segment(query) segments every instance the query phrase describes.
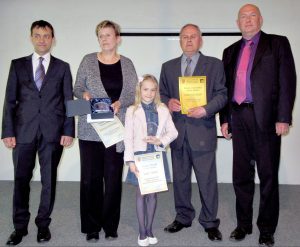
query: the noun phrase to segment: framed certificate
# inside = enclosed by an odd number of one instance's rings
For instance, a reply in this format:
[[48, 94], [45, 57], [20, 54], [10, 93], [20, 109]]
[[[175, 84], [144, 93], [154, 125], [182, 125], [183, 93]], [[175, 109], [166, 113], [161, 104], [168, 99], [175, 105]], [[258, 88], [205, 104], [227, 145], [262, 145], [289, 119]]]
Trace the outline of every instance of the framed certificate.
[[186, 77], [179, 77], [179, 92], [181, 108], [181, 113], [183, 114], [187, 114], [189, 109], [194, 107], [203, 106], [207, 104], [206, 89], [206, 76], [188, 76]]
[[139, 171], [138, 181], [140, 190], [142, 195], [159, 192], [168, 190], [165, 174], [163, 160], [162, 152], [151, 152], [153, 153], [142, 154], [133, 156], [135, 160], [135, 164]]

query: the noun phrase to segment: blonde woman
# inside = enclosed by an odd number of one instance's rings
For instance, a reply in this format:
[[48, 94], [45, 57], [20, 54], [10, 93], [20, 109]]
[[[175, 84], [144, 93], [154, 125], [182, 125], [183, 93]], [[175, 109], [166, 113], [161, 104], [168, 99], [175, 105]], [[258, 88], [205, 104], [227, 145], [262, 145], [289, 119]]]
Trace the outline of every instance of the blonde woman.
[[[105, 238], [114, 239], [118, 237], [117, 230], [119, 225], [122, 182], [123, 159], [124, 143], [120, 142], [108, 148], [106, 148], [94, 129], [87, 121], [86, 115], [79, 117], [78, 126], [78, 132], [81, 166], [80, 210], [81, 212], [81, 231], [86, 234], [86, 241], [98, 241], [100, 232], [102, 228], [105, 232]], [[88, 100], [92, 98], [103, 98], [110, 97], [112, 101], [112, 105], [114, 112], [124, 124], [126, 108], [134, 102], [135, 87], [138, 81], [135, 69], [131, 60], [117, 53], [117, 48], [121, 41], [119, 24], [106, 20], [99, 23], [96, 28], [96, 33], [100, 47], [100, 51], [86, 55], [83, 59], [79, 67], [74, 88], [74, 93], [77, 98]]]

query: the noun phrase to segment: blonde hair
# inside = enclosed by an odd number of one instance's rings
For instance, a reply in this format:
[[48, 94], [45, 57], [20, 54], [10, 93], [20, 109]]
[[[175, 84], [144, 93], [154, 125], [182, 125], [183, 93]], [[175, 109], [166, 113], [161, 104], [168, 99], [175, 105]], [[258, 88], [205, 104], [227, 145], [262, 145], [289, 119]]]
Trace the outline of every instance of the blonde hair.
[[155, 96], [154, 101], [153, 101], [156, 108], [160, 105], [162, 104], [160, 98], [159, 89], [159, 85], [157, 80], [154, 75], [148, 74], [146, 74], [142, 76], [141, 81], [140, 79], [136, 86], [136, 90], [134, 106], [134, 111], [136, 110], [141, 103], [142, 102], [141, 93], [141, 88], [143, 84], [144, 81], [149, 80], [153, 82], [156, 86], [156, 92]]
[[96, 28], [95, 30], [97, 38], [100, 30], [100, 29], [108, 27], [112, 28], [114, 31], [116, 36], [120, 36], [121, 30], [120, 26], [116, 23], [112, 21], [108, 20], [105, 20], [101, 22], [96, 26]]

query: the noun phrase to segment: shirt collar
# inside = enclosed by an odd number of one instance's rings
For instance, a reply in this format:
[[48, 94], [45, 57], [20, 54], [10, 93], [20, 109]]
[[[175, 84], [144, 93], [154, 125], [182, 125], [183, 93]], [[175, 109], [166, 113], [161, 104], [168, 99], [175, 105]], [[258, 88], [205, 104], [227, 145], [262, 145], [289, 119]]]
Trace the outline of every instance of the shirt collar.
[[41, 56], [35, 52], [33, 54], [33, 60], [37, 60], [41, 57], [43, 57], [46, 62], [49, 62], [50, 60], [50, 52], [47, 53], [42, 56]]
[[[254, 45], [257, 45], [258, 44], [261, 33], [261, 31], [258, 32], [258, 33], [253, 36], [250, 40], [252, 41]], [[244, 44], [249, 40], [247, 40], [243, 38], [243, 44]]]
[[[200, 56], [200, 52], [197, 52], [190, 57], [192, 59], [192, 63], [197, 63], [198, 60]], [[183, 53], [181, 61], [184, 62], [186, 62], [187, 56]]]
[[147, 110], [155, 110], [155, 106], [154, 102], [148, 103], [150, 104], [143, 103], [145, 102], [141, 102], [142, 107]]

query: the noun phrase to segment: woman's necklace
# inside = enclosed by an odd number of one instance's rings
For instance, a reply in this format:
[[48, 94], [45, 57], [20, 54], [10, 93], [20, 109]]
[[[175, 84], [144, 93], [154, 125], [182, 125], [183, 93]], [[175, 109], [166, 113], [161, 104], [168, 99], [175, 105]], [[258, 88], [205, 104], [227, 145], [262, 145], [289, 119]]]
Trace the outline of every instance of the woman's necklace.
[[121, 57], [117, 54], [112, 55], [114, 56], [106, 56], [102, 54], [104, 53], [99, 52], [97, 55], [99, 61], [105, 64], [113, 64], [117, 62], [120, 58]]

